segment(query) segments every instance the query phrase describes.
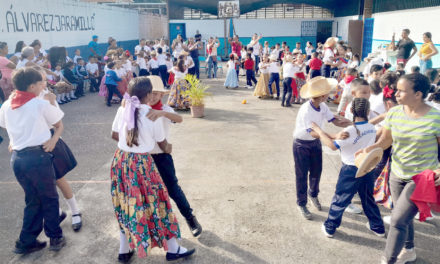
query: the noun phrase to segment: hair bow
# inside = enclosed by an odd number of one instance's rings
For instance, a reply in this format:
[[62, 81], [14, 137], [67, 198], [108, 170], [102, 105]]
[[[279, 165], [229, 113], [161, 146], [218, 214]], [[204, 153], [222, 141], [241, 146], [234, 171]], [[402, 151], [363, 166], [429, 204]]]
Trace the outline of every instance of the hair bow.
[[123, 121], [122, 125], [127, 124], [127, 130], [131, 130], [134, 128], [135, 124], [134, 125], [135, 117], [135, 112], [136, 108], [139, 108], [140, 104], [140, 102], [137, 96], [129, 96], [128, 93], [124, 93], [125, 106], [123, 116]]
[[393, 89], [390, 89], [388, 85], [386, 85], [383, 90], [383, 94], [385, 98], [392, 98], [394, 91]]

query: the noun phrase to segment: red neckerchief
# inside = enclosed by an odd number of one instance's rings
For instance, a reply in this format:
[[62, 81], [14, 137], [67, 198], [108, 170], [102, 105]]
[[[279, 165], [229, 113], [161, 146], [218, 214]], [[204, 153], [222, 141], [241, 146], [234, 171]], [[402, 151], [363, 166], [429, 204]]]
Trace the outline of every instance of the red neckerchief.
[[157, 110], [164, 110], [162, 109], [163, 105], [160, 99], [159, 102], [154, 105], [151, 106], [152, 109]]
[[11, 100], [11, 107], [13, 110], [18, 108], [22, 106], [32, 99], [36, 97], [36, 95], [32, 93], [24, 91], [20, 91], [16, 90], [14, 95], [12, 99]]
[[344, 82], [347, 84], [351, 83], [355, 78], [356, 80], [356, 77], [355, 76], [347, 75], [346, 75], [344, 79]]
[[157, 61], [157, 58], [153, 58], [153, 60]]

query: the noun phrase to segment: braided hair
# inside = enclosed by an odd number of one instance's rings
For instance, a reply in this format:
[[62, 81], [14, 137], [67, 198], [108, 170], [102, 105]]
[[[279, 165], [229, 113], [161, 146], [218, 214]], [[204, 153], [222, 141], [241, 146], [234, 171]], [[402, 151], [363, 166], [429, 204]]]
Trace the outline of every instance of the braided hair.
[[353, 116], [353, 124], [356, 130], [358, 136], [360, 136], [360, 132], [357, 128], [355, 124], [355, 121], [356, 117], [362, 118], [368, 121], [368, 113], [370, 108], [370, 104], [368, 100], [364, 98], [355, 98], [352, 103], [351, 112], [352, 110]]

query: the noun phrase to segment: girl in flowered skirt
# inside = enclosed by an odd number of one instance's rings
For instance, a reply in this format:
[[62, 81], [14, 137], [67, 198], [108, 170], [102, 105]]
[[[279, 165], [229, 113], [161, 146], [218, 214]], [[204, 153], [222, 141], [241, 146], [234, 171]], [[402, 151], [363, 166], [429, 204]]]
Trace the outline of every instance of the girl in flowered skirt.
[[151, 248], [158, 247], [163, 247], [168, 250], [166, 241], [174, 237], [180, 239], [180, 232], [176, 217], [172, 211], [167, 190], [164, 185], [152, 158], [150, 154], [146, 153], [131, 153], [117, 150], [111, 168], [111, 189], [112, 199], [116, 217], [118, 220], [121, 232], [125, 234], [131, 249], [137, 249], [139, 257], [146, 257]]

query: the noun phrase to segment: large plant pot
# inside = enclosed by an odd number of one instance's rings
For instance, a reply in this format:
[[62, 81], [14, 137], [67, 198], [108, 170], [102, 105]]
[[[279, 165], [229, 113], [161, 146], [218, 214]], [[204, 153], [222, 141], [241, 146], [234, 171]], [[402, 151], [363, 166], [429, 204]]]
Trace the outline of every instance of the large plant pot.
[[200, 105], [202, 106], [193, 106], [189, 107], [191, 108], [191, 114], [193, 118], [200, 118], [204, 116], [204, 105]]

